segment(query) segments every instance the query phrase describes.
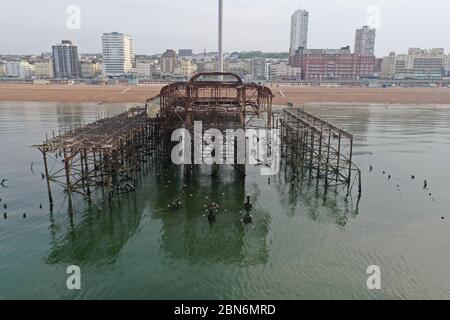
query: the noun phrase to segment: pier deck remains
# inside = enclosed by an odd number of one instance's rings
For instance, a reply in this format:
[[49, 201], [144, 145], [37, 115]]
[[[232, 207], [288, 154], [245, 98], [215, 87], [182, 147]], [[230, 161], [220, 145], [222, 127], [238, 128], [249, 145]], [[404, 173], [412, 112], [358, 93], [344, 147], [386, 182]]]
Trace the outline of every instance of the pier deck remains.
[[[326, 187], [339, 184], [352, 185], [352, 178], [358, 178], [360, 192], [361, 184], [359, 170], [352, 161], [353, 135], [298, 108], [286, 108], [279, 114], [272, 113], [272, 94], [269, 88], [254, 83], [246, 84], [236, 75], [228, 73], [204, 73], [193, 76], [190, 81], [173, 83], [164, 87], [159, 95], [148, 100], [146, 106], [133, 108], [110, 118], [103, 118], [89, 124], [76, 124], [60, 129], [58, 133], [46, 138], [44, 142], [34, 146], [42, 152], [50, 204], [52, 202], [51, 183], [61, 186], [67, 194], [70, 202], [72, 193], [77, 193], [90, 200], [93, 191], [101, 190], [102, 194], [110, 199], [115, 195], [134, 191], [137, 173], [143, 165], [151, 160], [160, 159], [167, 163], [173, 143], [170, 138], [174, 129], [185, 128], [191, 131], [195, 121], [202, 121], [205, 131], [209, 128], [216, 128], [220, 130], [258, 128], [271, 129], [275, 127], [282, 130], [281, 147], [282, 155], [298, 176], [312, 178], [325, 182]], [[157, 110], [155, 116], [150, 116], [149, 107]], [[240, 171], [244, 165], [234, 167]], [[193, 167], [187, 167], [190, 173]]]
[[94, 188], [101, 187], [104, 194], [111, 195], [115, 193], [119, 194], [134, 191], [134, 178], [141, 165], [146, 162], [153, 154], [158, 152], [160, 147], [158, 129], [158, 118], [148, 118], [147, 106], [133, 108], [110, 118], [101, 119], [89, 124], [76, 124], [59, 129], [58, 135], [46, 139], [42, 144], [33, 146], [42, 152], [50, 202], [53, 203], [50, 186], [51, 182], [63, 187], [69, 196], [73, 192], [89, 198]]
[[301, 177], [315, 178], [317, 182], [323, 181], [326, 188], [333, 185], [346, 184], [351, 188], [356, 181], [358, 188], [358, 192], [361, 193], [361, 178], [360, 169], [352, 162], [353, 146], [353, 135], [342, 129], [299, 108], [284, 108], [279, 119], [281, 125], [282, 145], [282, 155], [291, 166], [294, 172]]

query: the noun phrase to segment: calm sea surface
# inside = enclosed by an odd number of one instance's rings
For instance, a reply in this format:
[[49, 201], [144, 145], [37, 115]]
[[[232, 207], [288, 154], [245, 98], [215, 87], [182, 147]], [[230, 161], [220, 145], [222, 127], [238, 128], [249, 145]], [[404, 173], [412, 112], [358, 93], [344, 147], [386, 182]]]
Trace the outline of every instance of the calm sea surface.
[[[357, 208], [355, 199], [345, 199], [345, 192], [339, 189], [324, 196], [321, 189], [316, 190], [314, 183], [290, 184], [291, 176], [283, 171], [269, 181], [258, 173], [259, 168], [249, 168], [245, 183], [236, 180], [231, 170], [225, 170], [217, 181], [204, 172], [198, 175], [185, 188], [181, 173], [175, 168], [167, 170], [150, 166], [142, 170], [137, 192], [119, 197], [111, 211], [100, 201], [89, 204], [79, 199], [74, 202], [75, 215], [69, 216], [64, 192], [53, 185], [54, 211], [50, 213], [45, 180], [41, 180], [43, 166], [41, 153], [30, 146], [45, 139], [45, 133], [75, 122], [95, 120], [100, 111], [112, 115], [122, 111], [128, 106], [118, 105], [27, 103], [0, 103], [0, 179], [7, 178], [6, 188], [0, 188], [0, 298], [38, 298], [91, 299], [114, 298], [183, 299], [244, 299], [445, 298], [450, 297], [450, 107], [392, 106], [316, 106], [307, 109], [355, 134], [355, 162], [362, 169], [363, 195]], [[82, 291], [69, 291], [66, 286], [66, 268], [70, 265], [81, 266]], [[381, 290], [368, 290], [366, 268], [377, 264], [381, 269]], [[239, 211], [247, 194], [252, 197], [254, 224], [243, 225]], [[209, 225], [205, 217], [204, 206], [212, 201], [220, 203], [216, 224]], [[177, 211], [167, 207], [180, 194], [184, 207]], [[425, 178], [428, 183], [428, 190], [422, 189]]]

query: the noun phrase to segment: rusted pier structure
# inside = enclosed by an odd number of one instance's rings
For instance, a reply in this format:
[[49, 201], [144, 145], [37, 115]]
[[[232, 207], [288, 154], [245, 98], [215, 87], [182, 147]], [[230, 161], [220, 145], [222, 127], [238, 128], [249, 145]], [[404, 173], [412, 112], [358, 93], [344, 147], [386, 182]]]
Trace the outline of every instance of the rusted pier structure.
[[133, 191], [136, 171], [140, 170], [140, 165], [155, 153], [161, 152], [161, 141], [159, 133], [158, 118], [149, 119], [147, 115], [147, 107], [137, 107], [110, 118], [105, 118], [86, 125], [73, 125], [60, 129], [58, 135], [47, 138], [42, 144], [33, 146], [40, 150], [43, 156], [45, 172], [49, 194], [50, 203], [53, 202], [50, 185], [54, 183], [64, 188], [70, 199], [71, 193], [76, 193], [89, 198], [96, 187], [101, 187], [103, 194], [111, 198], [112, 195]]
[[359, 193], [361, 193], [361, 178], [360, 169], [352, 162], [353, 144], [353, 135], [346, 131], [299, 108], [284, 108], [279, 119], [281, 125], [282, 143], [282, 156], [291, 167], [298, 177], [315, 178], [319, 181], [323, 181], [325, 187], [341, 184], [345, 184], [351, 188], [356, 180]]
[[[269, 88], [255, 83], [243, 83], [240, 77], [232, 73], [211, 72], [213, 73], [199, 73], [195, 75], [187, 82], [176, 82], [162, 88], [160, 95], [160, 110], [161, 128], [166, 141], [166, 145], [170, 145], [170, 136], [173, 131], [179, 128], [184, 128], [190, 132], [192, 141], [196, 139], [201, 139], [204, 148], [206, 141], [210, 138], [206, 132], [210, 129], [219, 130], [225, 137], [225, 131], [240, 129], [245, 130], [253, 128], [268, 129], [272, 128], [272, 102], [273, 94]], [[245, 171], [245, 164], [238, 164], [236, 158], [232, 165], [240, 172]], [[196, 151], [191, 149], [191, 164], [198, 164], [199, 160], [195, 158]], [[201, 122], [203, 131], [195, 133], [194, 128], [195, 122]], [[223, 140], [224, 148], [229, 145], [237, 146], [238, 141], [229, 141]], [[188, 175], [191, 171], [193, 166], [187, 165], [185, 169]], [[218, 166], [213, 165], [213, 172], [218, 173]], [[205, 147], [201, 156], [206, 156]], [[195, 138], [194, 133], [201, 136]]]
[[[63, 187], [71, 202], [71, 194], [76, 193], [88, 199], [99, 190], [110, 199], [115, 195], [131, 192], [135, 189], [138, 173], [144, 163], [157, 161], [170, 165], [173, 147], [181, 141], [171, 141], [174, 130], [183, 128], [190, 134], [191, 142], [199, 138], [201, 142], [200, 156], [192, 142], [191, 161], [183, 163], [185, 176], [191, 175], [207, 156], [215, 158], [215, 149], [211, 147], [211, 141], [217, 138], [209, 129], [213, 129], [222, 135], [224, 147], [223, 163], [232, 165], [238, 173], [245, 173], [245, 167], [248, 162], [248, 136], [244, 135], [240, 142], [237, 135], [231, 136], [232, 141], [227, 141], [227, 130], [266, 129], [267, 136], [257, 138], [266, 148], [264, 156], [268, 158], [272, 155], [270, 132], [274, 127], [281, 130], [281, 153], [298, 177], [313, 178], [324, 182], [326, 187], [341, 184], [352, 185], [357, 180], [361, 192], [361, 183], [359, 170], [352, 161], [353, 135], [298, 108], [286, 108], [276, 115], [272, 112], [272, 92], [265, 86], [253, 83], [244, 83], [237, 75], [230, 73], [198, 73], [187, 82], [176, 82], [163, 87], [159, 95], [149, 99], [144, 107], [135, 107], [113, 117], [100, 119], [90, 124], [76, 124], [60, 129], [58, 133], [46, 138], [42, 144], [34, 145], [42, 152], [50, 202], [52, 204], [51, 183]], [[238, 146], [244, 145], [244, 162], [237, 162]], [[220, 163], [211, 163], [211, 176], [219, 175]], [[201, 132], [194, 132], [196, 122], [201, 122]], [[268, 165], [264, 158], [259, 165]], [[234, 161], [227, 162], [232, 157]]]

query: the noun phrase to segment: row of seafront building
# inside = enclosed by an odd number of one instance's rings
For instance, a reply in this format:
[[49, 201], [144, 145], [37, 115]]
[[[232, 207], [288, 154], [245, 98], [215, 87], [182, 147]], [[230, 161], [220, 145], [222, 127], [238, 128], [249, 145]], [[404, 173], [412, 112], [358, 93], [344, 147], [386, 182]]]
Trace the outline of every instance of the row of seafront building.
[[[383, 58], [375, 58], [375, 46], [376, 30], [368, 25], [356, 30], [353, 53], [348, 45], [339, 49], [308, 49], [309, 12], [305, 10], [297, 10], [291, 15], [290, 45], [288, 53], [267, 55], [262, 54], [232, 53], [225, 56], [224, 70], [238, 74], [247, 81], [272, 81], [349, 82], [377, 78], [399, 80], [440, 80], [450, 76], [450, 55], [446, 55], [443, 48], [426, 50], [412, 47], [407, 54], [392, 54]], [[133, 40], [131, 36], [117, 32], [103, 33], [101, 38], [102, 54], [85, 54], [80, 57], [77, 46], [70, 41], [64, 40], [59, 44], [53, 45], [51, 53], [39, 56], [15, 57], [0, 57], [0, 78], [13, 79], [98, 79], [127, 79], [136, 83], [154, 80], [169, 81], [186, 79], [196, 72], [216, 71], [217, 52], [194, 54], [191, 49], [181, 49], [177, 52], [170, 48], [162, 54], [148, 56], [144, 55], [135, 55]]]
[[[352, 53], [349, 47], [338, 49], [298, 49], [295, 55], [289, 57], [258, 57], [248, 58], [249, 53], [234, 53], [226, 55], [224, 66], [225, 71], [237, 73], [248, 81], [266, 81], [270, 80], [289, 81], [303, 80], [308, 81], [332, 80], [343, 81], [376, 78], [400, 80], [404, 79], [419, 80], [438, 80], [450, 76], [450, 55], [444, 53], [444, 49], [432, 49], [428, 50], [413, 48], [406, 54], [392, 54], [382, 59], [377, 59], [372, 55]], [[193, 54], [190, 50], [180, 50], [177, 55], [176, 50], [168, 50], [160, 55], [148, 56], [138, 55], [126, 62], [121, 59], [105, 59], [105, 55], [99, 54], [82, 55], [79, 60], [76, 46], [64, 40], [62, 44], [54, 46], [52, 53], [38, 56], [14, 57], [4, 57], [0, 67], [0, 77], [8, 79], [101, 79], [105, 77], [126, 78], [136, 78], [142, 81], [153, 80], [180, 80], [185, 79], [195, 72], [212, 71], [216, 70], [216, 53]]]

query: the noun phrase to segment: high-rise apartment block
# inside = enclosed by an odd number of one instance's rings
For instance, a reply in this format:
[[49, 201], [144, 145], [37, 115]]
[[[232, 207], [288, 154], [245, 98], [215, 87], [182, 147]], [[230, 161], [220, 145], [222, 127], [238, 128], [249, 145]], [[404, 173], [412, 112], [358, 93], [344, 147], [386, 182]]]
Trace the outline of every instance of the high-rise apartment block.
[[367, 54], [371, 55], [374, 54], [376, 32], [376, 28], [371, 28], [367, 26], [363, 26], [361, 29], [357, 29], [355, 35], [355, 40], [354, 53], [359, 54]]
[[64, 78], [68, 79], [73, 78], [80, 78], [81, 72], [78, 53], [78, 49], [76, 45], [72, 44], [72, 42], [68, 40], [64, 40], [59, 44], [52, 46], [53, 66], [55, 77], [60, 78]]
[[291, 17], [291, 23], [290, 46], [290, 55], [293, 56], [299, 48], [307, 48], [308, 34], [309, 15], [308, 11], [304, 10], [296, 10]]
[[121, 77], [131, 73], [135, 63], [135, 59], [134, 44], [132, 38], [128, 35], [116, 32], [102, 34], [102, 58], [104, 75], [111, 77]]

